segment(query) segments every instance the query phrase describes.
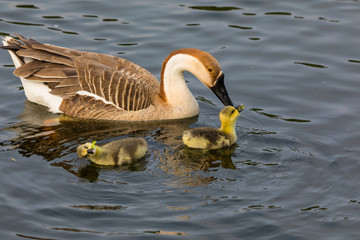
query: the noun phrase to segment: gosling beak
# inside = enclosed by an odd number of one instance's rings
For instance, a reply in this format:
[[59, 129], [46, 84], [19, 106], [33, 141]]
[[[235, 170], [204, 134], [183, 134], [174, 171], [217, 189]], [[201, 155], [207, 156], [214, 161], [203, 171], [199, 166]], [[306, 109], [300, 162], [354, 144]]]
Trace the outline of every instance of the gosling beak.
[[240, 114], [244, 109], [244, 106], [241, 104], [235, 107], [235, 109], [237, 109]]
[[94, 154], [95, 152], [95, 150], [93, 149], [88, 149], [87, 152], [89, 154]]
[[210, 88], [213, 92], [220, 100], [225, 106], [229, 106], [227, 105], [233, 106], [233, 104], [228, 94], [224, 84], [224, 73], [221, 72], [217, 78], [214, 86]]

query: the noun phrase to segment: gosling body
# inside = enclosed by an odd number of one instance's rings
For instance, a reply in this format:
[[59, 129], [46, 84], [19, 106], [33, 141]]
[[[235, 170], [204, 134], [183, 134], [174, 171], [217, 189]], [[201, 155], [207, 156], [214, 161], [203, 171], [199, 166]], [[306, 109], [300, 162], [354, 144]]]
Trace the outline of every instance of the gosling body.
[[142, 138], [127, 138], [118, 140], [105, 144], [101, 146], [90, 143], [89, 142], [81, 145], [77, 148], [77, 153], [80, 158], [87, 158], [93, 162], [99, 165], [120, 165], [129, 164], [135, 160], [139, 159], [145, 156], [146, 152], [148, 148], [146, 141]]
[[192, 129], [184, 131], [182, 138], [185, 145], [191, 148], [206, 149], [212, 149], [227, 148], [236, 143], [237, 137], [235, 129], [236, 121], [240, 115], [241, 111], [245, 108], [242, 106], [237, 109], [231, 106], [227, 106], [220, 112], [219, 116], [221, 123], [221, 128], [217, 129], [209, 127], [204, 127]]

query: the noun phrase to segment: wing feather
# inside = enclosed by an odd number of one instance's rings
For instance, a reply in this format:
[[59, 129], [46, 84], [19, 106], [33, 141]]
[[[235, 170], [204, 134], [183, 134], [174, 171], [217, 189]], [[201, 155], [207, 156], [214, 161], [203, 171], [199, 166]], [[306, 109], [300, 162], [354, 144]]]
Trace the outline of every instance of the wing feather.
[[[79, 91], [86, 91], [96, 95], [115, 105], [112, 108], [116, 106], [125, 110], [140, 110], [148, 107], [153, 104], [154, 98], [158, 95], [160, 86], [159, 81], [149, 72], [143, 68], [125, 59], [103, 54], [80, 51], [41, 43], [31, 39], [27, 39], [23, 36], [17, 35], [20, 40], [12, 39], [8, 40], [8, 44], [7, 49], [14, 52], [24, 64], [13, 71], [15, 75], [31, 81], [37, 81], [42, 82], [48, 86], [51, 90], [51, 94], [58, 95], [66, 99], [69, 105], [71, 101], [79, 108], [69, 112], [69, 116], [80, 116], [79, 111], [83, 111], [87, 107], [94, 102], [88, 100], [89, 97], [80, 99], [76, 93]], [[94, 116], [100, 116], [103, 109], [100, 108], [99, 112], [93, 112]], [[101, 103], [97, 103], [96, 106], [100, 107]], [[79, 105], [80, 101], [84, 108]]]

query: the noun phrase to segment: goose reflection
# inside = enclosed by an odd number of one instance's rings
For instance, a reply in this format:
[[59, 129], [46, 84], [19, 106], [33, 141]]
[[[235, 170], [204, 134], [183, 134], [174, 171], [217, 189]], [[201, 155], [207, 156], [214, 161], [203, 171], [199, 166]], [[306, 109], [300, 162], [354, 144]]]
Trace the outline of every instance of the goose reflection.
[[16, 135], [11, 139], [0, 142], [0, 145], [6, 149], [13, 148], [19, 149], [21, 154], [26, 157], [36, 154], [41, 156], [50, 161], [64, 156], [70, 153], [76, 153], [76, 147], [85, 141], [91, 140], [95, 140], [99, 142], [114, 140], [120, 136], [147, 137], [150, 141], [154, 140], [162, 142], [167, 145], [174, 145], [182, 142], [176, 137], [181, 135], [184, 130], [188, 129], [188, 126], [196, 122], [198, 118], [191, 118], [182, 120], [161, 122], [139, 122], [135, 123], [112, 121], [96, 121], [76, 120], [50, 113], [43, 107], [33, 103], [26, 101], [24, 111], [16, 118], [20, 121], [1, 129], [1, 132], [13, 132], [9, 135]]
[[[212, 168], [218, 167], [233, 168], [234, 166], [231, 160], [231, 155], [234, 149], [225, 151], [197, 151], [184, 147], [181, 138], [183, 131], [189, 129], [189, 125], [193, 124], [197, 121], [197, 117], [188, 119], [174, 121], [137, 123], [101, 121], [75, 121], [49, 112], [42, 106], [26, 101], [24, 111], [17, 117], [19, 121], [0, 130], [3, 135], [10, 135], [14, 137], [0, 142], [0, 148], [5, 150], [16, 149], [25, 157], [36, 155], [42, 156], [45, 160], [50, 161], [53, 166], [61, 167], [72, 174], [93, 181], [98, 181], [99, 172], [104, 168], [112, 168], [117, 171], [129, 170], [134, 171], [145, 171], [149, 157], [159, 161], [160, 169], [177, 178], [182, 183], [197, 185], [207, 184], [215, 179], [211, 177], [199, 174], [199, 170], [205, 172]], [[116, 140], [125, 136], [138, 137], [144, 137], [149, 144], [149, 149], [152, 153], [143, 161], [139, 161], [127, 166], [105, 167], [99, 167], [85, 160], [79, 160], [76, 155], [76, 147], [86, 141], [96, 140], [100, 143], [105, 143]]]

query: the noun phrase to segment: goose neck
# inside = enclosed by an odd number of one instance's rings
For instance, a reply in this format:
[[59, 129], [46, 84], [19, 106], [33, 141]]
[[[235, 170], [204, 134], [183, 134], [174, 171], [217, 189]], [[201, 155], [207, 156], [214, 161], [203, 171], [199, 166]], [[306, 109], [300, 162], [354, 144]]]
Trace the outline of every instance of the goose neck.
[[165, 96], [166, 102], [172, 105], [181, 106], [185, 106], [193, 112], [197, 112], [194, 115], [198, 114], [198, 104], [195, 98], [190, 91], [186, 82], [184, 78], [184, 71], [190, 71], [193, 57], [185, 54], [177, 54], [168, 59], [164, 62], [161, 76], [161, 87], [160, 94]]

